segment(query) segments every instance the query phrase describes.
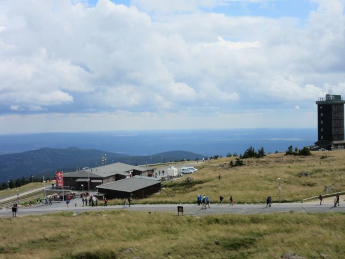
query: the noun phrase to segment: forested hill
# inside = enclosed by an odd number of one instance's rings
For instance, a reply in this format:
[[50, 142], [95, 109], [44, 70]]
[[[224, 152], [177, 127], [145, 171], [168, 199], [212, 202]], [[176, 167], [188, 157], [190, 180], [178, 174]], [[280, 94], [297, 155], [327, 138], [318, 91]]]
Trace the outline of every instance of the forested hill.
[[24, 177], [30, 177], [32, 174], [35, 178], [43, 176], [52, 177], [57, 170], [68, 171], [75, 171], [77, 168], [101, 166], [102, 162], [102, 157], [105, 153], [107, 157], [107, 164], [119, 162], [135, 165], [141, 165], [164, 162], [186, 160], [192, 160], [201, 159], [205, 156], [189, 152], [181, 151], [174, 151], [156, 154], [148, 156], [132, 156], [92, 149], [81, 149], [73, 147], [65, 149], [41, 148], [42, 149], [28, 151], [21, 153], [0, 155], [0, 182], [4, 182], [12, 179], [13, 180]]

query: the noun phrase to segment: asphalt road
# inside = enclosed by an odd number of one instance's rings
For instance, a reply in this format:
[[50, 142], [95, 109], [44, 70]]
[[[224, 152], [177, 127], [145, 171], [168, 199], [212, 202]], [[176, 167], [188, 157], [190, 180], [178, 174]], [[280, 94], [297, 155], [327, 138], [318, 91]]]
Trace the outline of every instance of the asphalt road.
[[[116, 206], [82, 207], [82, 202], [78, 199], [78, 206], [74, 208], [74, 201], [72, 201], [68, 209], [64, 202], [59, 203], [55, 203], [51, 206], [47, 205], [35, 205], [31, 207], [19, 208], [17, 216], [37, 215], [67, 211], [78, 213], [89, 211], [114, 210], [124, 210], [153, 212], [168, 212], [177, 213], [177, 206], [183, 206], [184, 210], [184, 215], [193, 215], [197, 216], [219, 214], [238, 214], [242, 215], [257, 214], [282, 213], [289, 213], [293, 212], [302, 213], [329, 213], [340, 212], [345, 213], [345, 205], [341, 204], [337, 207], [330, 203], [320, 205], [318, 202], [305, 204], [303, 203], [294, 203], [274, 204], [270, 207], [266, 208], [265, 204], [254, 204], [229, 206], [229, 204], [211, 204], [210, 208], [205, 209], [201, 209], [201, 206], [190, 204], [175, 204], [153, 205], [133, 205], [130, 207]], [[2, 209], [0, 212], [0, 217], [11, 217], [12, 213], [10, 209]]]

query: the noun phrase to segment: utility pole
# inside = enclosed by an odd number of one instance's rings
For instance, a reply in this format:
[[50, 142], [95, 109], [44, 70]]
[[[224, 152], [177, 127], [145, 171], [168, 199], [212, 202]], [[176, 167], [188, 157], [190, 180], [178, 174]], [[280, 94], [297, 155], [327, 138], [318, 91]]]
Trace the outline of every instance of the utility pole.
[[278, 182], [278, 186], [279, 198], [279, 205], [281, 202], [280, 194], [281, 190], [280, 183], [280, 178], [277, 178]]

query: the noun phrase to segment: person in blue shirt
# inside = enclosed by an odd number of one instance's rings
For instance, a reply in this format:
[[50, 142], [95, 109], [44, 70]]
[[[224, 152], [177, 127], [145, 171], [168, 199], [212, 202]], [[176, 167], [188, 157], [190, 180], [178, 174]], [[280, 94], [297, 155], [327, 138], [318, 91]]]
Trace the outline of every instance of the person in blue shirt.
[[[209, 197], [207, 195], [206, 199], [206, 203], [209, 208], [210, 208], [210, 206]], [[205, 207], [206, 209], [206, 206]]]

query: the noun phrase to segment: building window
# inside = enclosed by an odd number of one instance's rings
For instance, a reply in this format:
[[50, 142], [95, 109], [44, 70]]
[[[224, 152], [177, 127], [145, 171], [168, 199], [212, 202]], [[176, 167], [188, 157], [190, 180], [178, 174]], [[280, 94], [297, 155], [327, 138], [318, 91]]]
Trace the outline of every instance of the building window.
[[323, 136], [321, 136], [321, 140], [323, 140]]
[[321, 113], [321, 116], [323, 116], [323, 113]]
[[323, 120], [321, 120], [321, 124], [323, 124]]
[[323, 132], [323, 128], [321, 128], [322, 133]]
[[320, 109], [322, 109], [322, 106], [320, 106]]

